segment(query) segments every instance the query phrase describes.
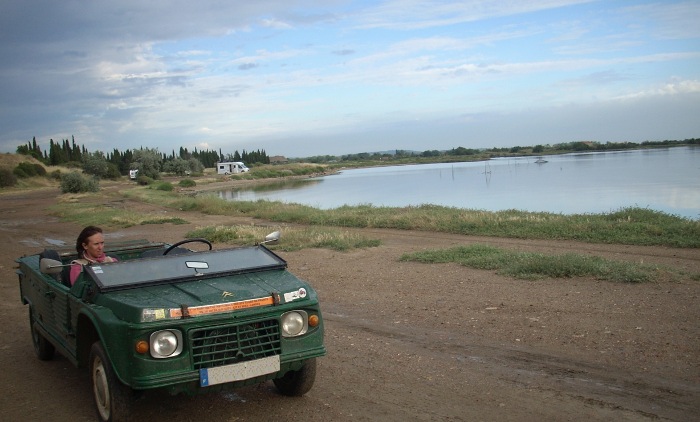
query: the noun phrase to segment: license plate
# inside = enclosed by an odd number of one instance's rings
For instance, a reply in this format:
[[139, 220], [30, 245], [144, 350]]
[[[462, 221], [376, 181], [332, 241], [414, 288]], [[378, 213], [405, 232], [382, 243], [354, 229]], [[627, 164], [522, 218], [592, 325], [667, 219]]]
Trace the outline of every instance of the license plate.
[[200, 369], [200, 386], [204, 387], [224, 383], [244, 380], [280, 371], [280, 359], [278, 354], [274, 356], [223, 366], [205, 369]]

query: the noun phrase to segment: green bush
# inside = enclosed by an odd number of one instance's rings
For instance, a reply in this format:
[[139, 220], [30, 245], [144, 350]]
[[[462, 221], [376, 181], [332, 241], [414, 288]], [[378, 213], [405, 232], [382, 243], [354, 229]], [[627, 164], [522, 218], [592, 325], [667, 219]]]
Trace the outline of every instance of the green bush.
[[61, 189], [63, 193], [97, 192], [99, 189], [99, 184], [96, 178], [88, 178], [77, 172], [72, 172], [61, 176]]
[[108, 161], [100, 150], [83, 156], [83, 163], [82, 168], [84, 173], [92, 175], [102, 179], [119, 179], [121, 176], [117, 165]]
[[196, 186], [196, 182], [194, 180], [190, 179], [183, 179], [177, 184], [181, 187], [192, 187]]
[[30, 174], [27, 173], [25, 168], [18, 166], [16, 167], [15, 167], [13, 171], [13, 175], [17, 177], [15, 178], [26, 178], [30, 177]]
[[51, 172], [48, 177], [55, 180], [60, 181], [62, 175], [60, 170], [58, 169]]
[[31, 165], [34, 167], [36, 175], [39, 176], [45, 176], [47, 175], [47, 171], [46, 170], [42, 165], [36, 163]]
[[112, 163], [108, 163], [108, 166], [106, 174], [103, 177], [108, 179], [117, 180], [121, 178], [122, 176], [119, 170], [118, 166]]
[[155, 189], [163, 191], [171, 191], [173, 190], [173, 186], [172, 183], [168, 182], [160, 182], [162, 183], [158, 183], [155, 187]]
[[17, 181], [17, 178], [13, 172], [6, 168], [0, 168], [0, 187], [10, 187], [16, 185]]
[[147, 176], [141, 175], [139, 176], [138, 176], [136, 180], [137, 184], [144, 186], [146, 186], [152, 184], [154, 180]]
[[46, 172], [45, 168], [39, 164], [26, 162], [22, 162], [17, 165], [13, 171], [14, 175], [19, 178], [25, 178], [37, 176], [45, 176]]
[[23, 177], [19, 175], [21, 174], [25, 174], [25, 177], [32, 177], [37, 175], [36, 171], [36, 167], [32, 164], [27, 162], [21, 162], [23, 163], [19, 163], [15, 169], [18, 172], [14, 173], [19, 176], [17, 177]]

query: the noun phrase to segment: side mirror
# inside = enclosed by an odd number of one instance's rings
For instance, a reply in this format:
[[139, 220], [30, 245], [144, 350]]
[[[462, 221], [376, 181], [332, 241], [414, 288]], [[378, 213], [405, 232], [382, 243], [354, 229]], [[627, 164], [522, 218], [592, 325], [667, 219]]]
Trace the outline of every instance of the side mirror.
[[42, 258], [40, 261], [40, 271], [45, 274], [56, 274], [60, 273], [65, 265], [62, 264], [62, 262], [53, 259], [47, 258]]
[[262, 244], [271, 243], [275, 243], [280, 240], [281, 235], [279, 231], [276, 231], [271, 233], [266, 236], [264, 241], [260, 243]]

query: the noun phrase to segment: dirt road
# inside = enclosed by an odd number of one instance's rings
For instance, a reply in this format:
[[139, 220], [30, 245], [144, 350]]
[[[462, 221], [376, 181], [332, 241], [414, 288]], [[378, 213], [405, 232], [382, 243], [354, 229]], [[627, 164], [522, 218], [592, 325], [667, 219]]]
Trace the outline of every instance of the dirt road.
[[[320, 359], [316, 385], [303, 399], [278, 396], [271, 383], [226, 393], [191, 397], [171, 397], [154, 391], [137, 403], [136, 417], [142, 420], [216, 421], [562, 421], [593, 421], [698, 420], [700, 405], [700, 283], [687, 278], [639, 284], [623, 284], [584, 279], [516, 280], [452, 264], [430, 265], [397, 261], [404, 252], [478, 242], [522, 250], [555, 253], [569, 251], [615, 259], [672, 266], [694, 274], [700, 273], [700, 251], [664, 248], [597, 245], [570, 242], [528, 241], [374, 229], [364, 233], [382, 240], [381, 247], [344, 253], [315, 249], [280, 254], [288, 261], [291, 271], [312, 283], [319, 292], [326, 325], [327, 356]], [[88, 375], [60, 356], [47, 363], [35, 358], [29, 334], [27, 309], [20, 303], [14, 258], [60, 243], [72, 244], [81, 227], [50, 216], [44, 209], [61, 197], [57, 188], [0, 194], [0, 275], [0, 336], [0, 379], [4, 388], [0, 398], [2, 420], [94, 421]], [[241, 223], [235, 218], [184, 213], [151, 206], [119, 202], [123, 205], [184, 218], [191, 224], [138, 226], [125, 229], [107, 228], [107, 239], [148, 239], [175, 242], [195, 226]]]

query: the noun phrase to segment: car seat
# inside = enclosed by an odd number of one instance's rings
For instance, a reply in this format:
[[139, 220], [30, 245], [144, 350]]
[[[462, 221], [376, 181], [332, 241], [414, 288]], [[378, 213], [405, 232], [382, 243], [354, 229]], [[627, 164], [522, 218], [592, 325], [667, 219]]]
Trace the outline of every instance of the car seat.
[[[68, 265], [63, 267], [61, 272], [49, 275], [53, 278], [58, 282], [70, 288], [70, 265]], [[39, 255], [39, 259], [46, 258], [62, 262], [60, 256], [56, 250], [48, 249], [44, 249]]]

